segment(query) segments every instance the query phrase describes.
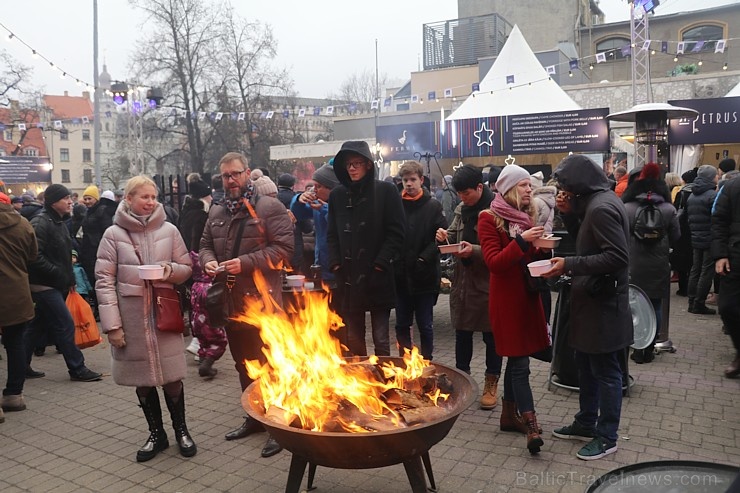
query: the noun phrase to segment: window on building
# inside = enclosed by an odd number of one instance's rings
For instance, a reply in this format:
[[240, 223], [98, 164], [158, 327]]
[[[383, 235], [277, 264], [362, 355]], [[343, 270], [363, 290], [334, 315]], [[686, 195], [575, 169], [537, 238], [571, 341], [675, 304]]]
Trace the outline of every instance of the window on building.
[[596, 45], [596, 53], [604, 53], [607, 61], [611, 61], [628, 57], [622, 49], [626, 46], [630, 46], [630, 38], [614, 37], [598, 42]]
[[7, 156], [6, 151], [4, 148], [0, 147], [0, 156], [5, 156], [6, 154]]
[[62, 179], [62, 183], [70, 183], [70, 170], [66, 169], [62, 169], [61, 171]]
[[92, 170], [90, 169], [84, 169], [83, 172], [83, 182], [86, 183], [92, 183]]
[[60, 148], [60, 161], [63, 162], [69, 162], [70, 160], [69, 149], [67, 148]]
[[83, 149], [82, 153], [83, 158], [83, 162], [91, 162], [92, 160], [92, 158], [91, 149]]
[[105, 122], [105, 131], [107, 132], [111, 131], [109, 129], [109, 123], [107, 122]]
[[[697, 52], [714, 52], [717, 40], [724, 39], [724, 28], [718, 25], [711, 25], [707, 24], [693, 27], [682, 32], [681, 40], [685, 42], [684, 49], [684, 53]], [[699, 42], [701, 45], [697, 46]]]
[[7, 141], [12, 142], [12, 130], [5, 130], [4, 135], [4, 140]]
[[89, 141], [90, 139], [90, 130], [88, 129], [82, 129], [82, 140], [85, 141]]
[[69, 133], [67, 129], [61, 129], [60, 132], [60, 140], [65, 140], [63, 141], [69, 140]]
[[27, 156], [38, 156], [38, 149], [33, 147], [27, 147], [25, 148], [24, 149], [24, 155]]

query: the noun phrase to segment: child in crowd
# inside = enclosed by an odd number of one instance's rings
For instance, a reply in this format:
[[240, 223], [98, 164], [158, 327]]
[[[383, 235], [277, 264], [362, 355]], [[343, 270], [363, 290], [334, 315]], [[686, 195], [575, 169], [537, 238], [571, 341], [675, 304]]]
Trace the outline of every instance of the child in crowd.
[[78, 254], [76, 250], [72, 250], [72, 257], [73, 269], [75, 277], [76, 291], [78, 293], [92, 306], [91, 299], [91, 293], [93, 289], [83, 268], [78, 262]]

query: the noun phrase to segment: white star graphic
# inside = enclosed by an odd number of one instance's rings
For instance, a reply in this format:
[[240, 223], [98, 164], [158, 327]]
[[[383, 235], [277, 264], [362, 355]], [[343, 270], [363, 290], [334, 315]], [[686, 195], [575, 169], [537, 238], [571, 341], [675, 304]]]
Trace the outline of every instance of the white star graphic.
[[[478, 139], [477, 146], [480, 147], [484, 145], [491, 147], [493, 146], [492, 139], [494, 131], [486, 127], [486, 123], [487, 122], [483, 121], [480, 129], [474, 132], [474, 136]], [[485, 131], [485, 138], [483, 135]]]

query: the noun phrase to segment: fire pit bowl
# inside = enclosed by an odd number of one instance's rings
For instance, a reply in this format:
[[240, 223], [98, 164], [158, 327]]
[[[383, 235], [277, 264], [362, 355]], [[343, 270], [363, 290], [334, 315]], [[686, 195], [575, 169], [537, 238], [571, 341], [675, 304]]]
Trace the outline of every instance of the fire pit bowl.
[[[428, 454], [429, 449], [445, 437], [458, 417], [477, 398], [477, 386], [469, 375], [448, 366], [432, 362], [437, 373], [446, 373], [454, 389], [448, 400], [443, 406], [448, 412], [442, 417], [428, 423], [387, 431], [361, 433], [339, 432], [318, 432], [289, 427], [270, 420], [265, 417], [256, 383], [251, 384], [242, 395], [242, 405], [249, 415], [263, 424], [274, 439], [284, 448], [293, 454], [287, 491], [297, 491], [307, 463], [313, 468], [309, 473], [309, 486], [312, 481], [312, 473], [316, 465], [342, 469], [369, 469], [404, 463], [413, 491], [426, 491], [426, 485], [421, 468], [422, 459], [434, 488]], [[379, 363], [392, 362], [397, 366], [404, 367], [403, 358], [379, 357]]]

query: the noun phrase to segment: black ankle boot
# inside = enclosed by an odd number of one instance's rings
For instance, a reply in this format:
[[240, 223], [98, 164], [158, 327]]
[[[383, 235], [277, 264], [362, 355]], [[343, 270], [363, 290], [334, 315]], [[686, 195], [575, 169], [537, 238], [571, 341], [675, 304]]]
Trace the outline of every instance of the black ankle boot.
[[161, 451], [166, 449], [169, 445], [168, 439], [165, 431], [163, 425], [160, 402], [156, 388], [153, 388], [143, 400], [139, 395], [140, 405], [148, 422], [150, 434], [144, 445], [137, 451], [136, 458], [137, 462], [144, 462], [152, 459]]
[[193, 457], [197, 452], [197, 447], [192, 438], [189, 434], [185, 420], [184, 389], [182, 387], [179, 395], [175, 400], [165, 392], [165, 400], [171, 416], [174, 431], [181, 455], [185, 457]]
[[688, 313], [694, 313], [694, 309], [695, 299], [693, 298], [689, 298], [688, 301]]
[[704, 302], [700, 302], [695, 300], [693, 307], [693, 311], [690, 313], [697, 314], [708, 315], [712, 315], [717, 314], [715, 310], [707, 307]]

